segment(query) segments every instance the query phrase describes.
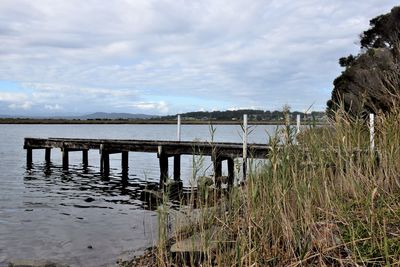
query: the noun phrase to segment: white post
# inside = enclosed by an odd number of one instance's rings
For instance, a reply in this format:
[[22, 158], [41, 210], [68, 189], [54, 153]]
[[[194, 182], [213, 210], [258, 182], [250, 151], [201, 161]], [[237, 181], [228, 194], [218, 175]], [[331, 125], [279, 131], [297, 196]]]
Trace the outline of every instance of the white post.
[[178, 141], [181, 141], [181, 117], [179, 114], [177, 117], [177, 137]]
[[300, 114], [297, 114], [296, 119], [296, 135], [295, 144], [297, 144], [297, 137], [300, 133], [301, 119]]
[[298, 114], [296, 119], [297, 121], [297, 125], [296, 132], [297, 136], [300, 132], [301, 119], [300, 114]]
[[247, 114], [244, 114], [243, 117], [243, 126], [244, 130], [243, 135], [243, 178], [246, 179], [247, 165], [247, 147], [248, 129], [248, 119]]
[[370, 114], [369, 118], [370, 118], [369, 126], [370, 132], [370, 148], [372, 152], [375, 149], [374, 134], [375, 136], [374, 131], [374, 114]]

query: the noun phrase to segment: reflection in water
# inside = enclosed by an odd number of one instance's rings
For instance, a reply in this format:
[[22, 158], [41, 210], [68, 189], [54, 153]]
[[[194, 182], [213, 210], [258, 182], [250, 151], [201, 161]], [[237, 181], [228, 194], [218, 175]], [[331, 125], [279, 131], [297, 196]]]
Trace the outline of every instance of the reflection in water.
[[62, 197], [66, 200], [76, 199], [91, 203], [84, 205], [68, 204], [69, 202], [59, 204], [65, 206], [71, 205], [81, 208], [93, 208], [100, 207], [104, 208], [104, 203], [123, 204], [131, 205], [141, 209], [149, 208], [147, 203], [141, 201], [141, 193], [145, 188], [149, 188], [153, 189], [158, 187], [158, 183], [145, 181], [135, 176], [130, 177], [127, 169], [120, 172], [112, 172], [107, 176], [100, 175], [96, 167], [80, 165], [70, 166], [69, 170], [63, 170], [60, 166], [50, 163], [34, 164], [28, 167], [24, 179], [25, 188], [38, 192], [48, 193], [50, 191]]

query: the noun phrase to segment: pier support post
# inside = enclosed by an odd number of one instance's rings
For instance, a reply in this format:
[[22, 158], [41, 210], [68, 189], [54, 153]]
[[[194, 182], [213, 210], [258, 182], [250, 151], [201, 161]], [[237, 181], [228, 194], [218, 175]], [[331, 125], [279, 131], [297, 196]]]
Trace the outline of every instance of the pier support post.
[[168, 178], [168, 157], [166, 154], [162, 154], [160, 155], [159, 156], [160, 174], [160, 188], [164, 188], [164, 185]]
[[234, 183], [234, 159], [232, 158], [227, 158], [228, 172], [228, 188], [232, 188]]
[[101, 173], [106, 176], [108, 176], [110, 172], [110, 166], [109, 157], [109, 153], [106, 151], [102, 150], [101, 153]]
[[127, 151], [122, 151], [121, 156], [121, 162], [122, 172], [124, 173], [128, 173], [129, 165], [129, 152]]
[[221, 184], [222, 168], [222, 160], [221, 158], [217, 156], [218, 157], [213, 157], [212, 161], [213, 161], [214, 174], [214, 178], [215, 184], [217, 188], [221, 188]]
[[110, 153], [105, 149], [104, 144], [101, 144], [100, 147], [100, 171], [104, 176], [108, 177], [110, 171], [110, 167], [109, 156]]
[[69, 164], [69, 153], [68, 148], [64, 147], [62, 149], [62, 164], [63, 170], [68, 170]]
[[88, 149], [84, 149], [83, 151], [82, 149], [82, 163], [84, 167], [87, 167], [88, 165]]
[[168, 163], [168, 155], [163, 151], [163, 147], [162, 146], [158, 146], [158, 152], [157, 154], [159, 159], [160, 175], [160, 188], [164, 189], [164, 185], [168, 178], [168, 168], [169, 170]]
[[49, 163], [51, 160], [51, 148], [45, 148], [45, 159], [46, 163]]
[[27, 152], [27, 165], [29, 168], [32, 164], [32, 149], [30, 148], [26, 148]]
[[175, 155], [174, 158], [174, 180], [176, 181], [180, 181], [181, 179], [181, 155]]

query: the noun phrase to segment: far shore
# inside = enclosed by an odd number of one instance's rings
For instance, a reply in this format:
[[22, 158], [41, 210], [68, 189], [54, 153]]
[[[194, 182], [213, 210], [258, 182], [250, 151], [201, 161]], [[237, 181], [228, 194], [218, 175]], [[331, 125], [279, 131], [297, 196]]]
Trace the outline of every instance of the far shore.
[[[139, 120], [131, 119], [127, 120], [121, 119], [95, 119], [87, 120], [65, 119], [42, 119], [20, 118], [0, 118], [0, 124], [161, 124], [175, 124], [178, 122], [175, 120], [153, 120], [149, 119], [143, 120], [137, 119]], [[207, 125], [211, 124], [228, 125], [239, 125], [243, 124], [241, 120], [182, 120], [182, 125]], [[249, 120], [249, 125], [284, 125], [284, 121], [263, 121]], [[302, 124], [310, 124], [323, 125], [327, 123], [323, 121], [305, 121], [307, 122], [301, 121]]]

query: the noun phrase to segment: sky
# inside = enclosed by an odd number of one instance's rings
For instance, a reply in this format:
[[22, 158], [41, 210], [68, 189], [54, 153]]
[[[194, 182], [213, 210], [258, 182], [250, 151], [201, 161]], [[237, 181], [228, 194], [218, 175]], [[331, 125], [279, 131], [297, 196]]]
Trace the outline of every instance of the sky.
[[343, 71], [338, 64], [339, 57], [359, 53], [359, 34], [369, 28], [369, 19], [388, 12], [399, 2], [388, 0], [295, 0], [128, 0], [0, 0], [0, 115], [42, 115], [83, 114], [101, 111], [165, 115], [202, 110], [206, 111], [250, 108], [266, 110], [278, 110], [288, 104], [292, 110], [324, 110], [333, 88], [332, 81]]

